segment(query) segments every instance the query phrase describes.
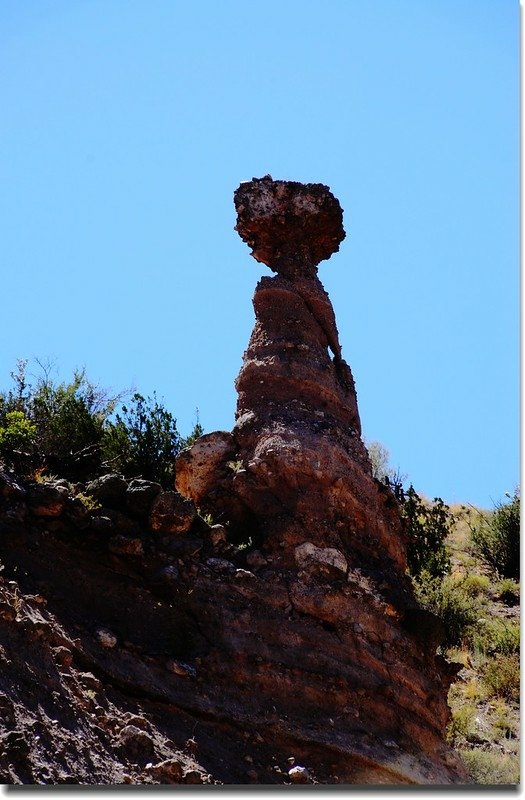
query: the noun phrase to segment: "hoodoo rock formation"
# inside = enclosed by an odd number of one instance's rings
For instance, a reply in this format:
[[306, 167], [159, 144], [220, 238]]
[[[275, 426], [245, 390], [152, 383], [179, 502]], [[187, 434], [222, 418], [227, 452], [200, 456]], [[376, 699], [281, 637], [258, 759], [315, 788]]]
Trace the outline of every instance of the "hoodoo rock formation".
[[[366, 783], [400, 782], [445, 783], [460, 780], [465, 775], [443, 740], [449, 713], [445, 697], [454, 672], [435, 652], [440, 637], [435, 620], [417, 607], [406, 572], [406, 544], [397, 503], [389, 490], [374, 479], [362, 438], [353, 376], [342, 356], [333, 307], [317, 275], [317, 264], [337, 251], [345, 235], [340, 204], [325, 185], [273, 180], [269, 175], [240, 185], [235, 194], [238, 233], [251, 248], [253, 257], [278, 274], [260, 279], [253, 298], [256, 322], [236, 385], [239, 394], [234, 432], [207, 435], [177, 459], [177, 486], [180, 492], [226, 524], [234, 534], [258, 546], [246, 555], [255, 577], [246, 580], [254, 631], [250, 641], [242, 641], [243, 661], [262, 658], [265, 666], [242, 675], [242, 682], [251, 681], [260, 705], [271, 698], [275, 709], [286, 709], [288, 732], [301, 730], [304, 746], [317, 747], [316, 765], [336, 760], [339, 780]], [[260, 619], [273, 619], [261, 632]]]
[[465, 771], [443, 738], [449, 715], [445, 696], [456, 670], [435, 653], [441, 636], [435, 618], [417, 607], [406, 571], [406, 542], [396, 501], [390, 490], [374, 479], [362, 439], [352, 372], [343, 359], [332, 304], [317, 276], [317, 265], [336, 251], [344, 237], [341, 206], [326, 186], [273, 180], [270, 175], [241, 185], [235, 194], [238, 232], [253, 250], [253, 256], [277, 274], [260, 279], [254, 295], [256, 322], [237, 381], [238, 403], [234, 430], [205, 434], [176, 459], [176, 491], [164, 491], [157, 484], [105, 474], [86, 486], [59, 481], [35, 483], [0, 469], [0, 783], [454, 784], [467, 781]]

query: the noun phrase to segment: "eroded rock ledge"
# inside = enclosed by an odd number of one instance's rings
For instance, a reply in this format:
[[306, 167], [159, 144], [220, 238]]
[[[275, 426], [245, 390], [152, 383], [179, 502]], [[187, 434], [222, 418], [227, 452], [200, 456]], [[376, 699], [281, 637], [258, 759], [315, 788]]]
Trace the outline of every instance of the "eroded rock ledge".
[[254, 296], [256, 323], [237, 382], [239, 397], [234, 431], [206, 434], [177, 459], [177, 492], [163, 492], [159, 486], [109, 475], [84, 488], [59, 481], [49, 485], [25, 483], [5, 471], [0, 476], [0, 710], [0, 781], [10, 783], [198, 783], [451, 784], [467, 780], [463, 768], [443, 740], [449, 713], [445, 698], [455, 670], [435, 655], [440, 633], [433, 618], [417, 609], [405, 571], [405, 540], [394, 496], [373, 478], [362, 440], [354, 383], [342, 355], [332, 305], [316, 274], [318, 261], [333, 254], [344, 236], [340, 205], [323, 185], [275, 181], [268, 176], [242, 185], [236, 194], [239, 233], [252, 245], [254, 256], [278, 273], [260, 280]]

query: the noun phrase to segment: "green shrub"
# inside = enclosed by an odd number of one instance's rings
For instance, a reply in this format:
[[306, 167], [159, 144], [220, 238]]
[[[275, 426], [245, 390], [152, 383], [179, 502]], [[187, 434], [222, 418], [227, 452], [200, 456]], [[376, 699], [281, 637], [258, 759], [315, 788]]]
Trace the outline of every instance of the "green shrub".
[[518, 784], [520, 779], [520, 765], [519, 756], [495, 751], [465, 748], [458, 751], [466, 767], [472, 782], [487, 785], [511, 785]]
[[487, 593], [490, 588], [490, 580], [487, 576], [474, 573], [465, 576], [461, 583], [461, 590], [470, 597], [477, 597]]
[[520, 587], [518, 582], [507, 578], [500, 581], [495, 588], [495, 597], [508, 606], [513, 606], [518, 604], [520, 600]]
[[466, 704], [459, 707], [452, 712], [452, 718], [447, 729], [446, 737], [448, 742], [452, 744], [461, 739], [465, 739], [475, 732], [476, 706]]
[[468, 637], [468, 641], [471, 645], [474, 651], [480, 652], [484, 655], [492, 655], [496, 653], [500, 653], [504, 655], [508, 655], [519, 652], [520, 646], [520, 627], [518, 623], [512, 622], [507, 622], [497, 619], [483, 619], [478, 621], [475, 629], [471, 630]]
[[482, 681], [491, 695], [504, 698], [517, 703], [519, 699], [520, 678], [519, 657], [516, 653], [508, 655], [498, 653], [490, 658], [482, 665], [481, 672]]
[[462, 586], [463, 579], [450, 576], [443, 578], [433, 576], [423, 570], [414, 582], [416, 596], [421, 606], [435, 614], [442, 621], [445, 631], [444, 647], [450, 647], [460, 645], [466, 638], [470, 627], [475, 624], [481, 611], [479, 601], [463, 591]]
[[3, 425], [0, 425], [0, 452], [4, 455], [14, 450], [30, 451], [34, 446], [37, 430], [36, 426], [28, 420], [23, 411], [13, 410], [5, 413]]
[[154, 394], [153, 398], [145, 398], [138, 393], [134, 393], [130, 405], [122, 405], [122, 414], [117, 413], [115, 421], [108, 422], [105, 428], [102, 446], [105, 467], [118, 471], [127, 477], [139, 477], [161, 483], [165, 487], [171, 487], [174, 479], [174, 460], [181, 447], [181, 439], [176, 427], [176, 421], [170, 412], [159, 402]]
[[368, 452], [373, 477], [389, 487], [399, 504], [408, 540], [407, 551], [408, 570], [412, 577], [417, 577], [423, 570], [433, 576], [443, 576], [450, 572], [451, 565], [449, 552], [445, 542], [454, 521], [454, 517], [449, 508], [440, 497], [430, 503], [422, 499], [411, 484], [406, 491], [404, 485], [406, 478], [399, 469], [394, 470], [390, 464], [388, 450], [378, 441], [365, 441]]
[[[3, 432], [2, 454], [5, 460], [14, 464], [16, 468], [26, 474], [33, 474], [51, 471], [69, 479], [80, 480], [96, 472], [100, 464], [100, 446], [104, 421], [114, 408], [116, 398], [108, 399], [106, 394], [91, 383], [87, 378], [84, 371], [75, 372], [72, 380], [66, 383], [56, 383], [51, 377], [51, 368], [38, 362], [42, 373], [33, 387], [27, 380], [27, 361], [21, 359], [17, 364], [17, 370], [11, 374], [15, 387], [0, 394], [0, 427]], [[16, 460], [20, 450], [24, 450], [24, 461]]]
[[498, 699], [494, 701], [491, 716], [491, 722], [493, 730], [493, 735], [495, 740], [517, 738], [518, 730], [517, 720], [513, 719], [512, 709], [503, 699]]
[[451, 567], [450, 557], [445, 541], [449, 533], [453, 521], [453, 517], [448, 506], [439, 498], [435, 498], [433, 503], [425, 503], [411, 485], [408, 490], [402, 493], [401, 502], [401, 509], [408, 538], [407, 556], [409, 571], [412, 576], [416, 577], [424, 571], [433, 577], [441, 577], [447, 574]]
[[520, 561], [520, 491], [516, 490], [513, 497], [509, 503], [498, 505], [491, 515], [481, 514], [477, 523], [472, 524], [471, 529], [472, 539], [476, 553], [488, 566], [495, 573], [505, 578], [519, 579]]
[[194, 444], [197, 439], [201, 437], [204, 433], [204, 429], [199, 420], [199, 412], [197, 408], [196, 413], [196, 420], [192, 432], [188, 436], [181, 439], [180, 442], [180, 450], [190, 447]]
[[86, 495], [85, 493], [79, 492], [76, 496], [77, 499], [80, 500], [83, 505], [88, 512], [96, 510], [101, 508], [101, 504], [95, 498], [90, 495]]
[[50, 472], [73, 481], [87, 481], [109, 470], [121, 471], [126, 477], [141, 477], [159, 482], [165, 487], [172, 487], [175, 457], [181, 448], [189, 446], [204, 433], [198, 418], [190, 435], [183, 440], [179, 435], [174, 417], [156, 398], [145, 398], [137, 393], [114, 414], [123, 394], [112, 396], [89, 381], [84, 370], [77, 371], [69, 382], [58, 383], [51, 378], [51, 368], [37, 361], [42, 373], [33, 387], [27, 379], [27, 361], [20, 360], [11, 376], [14, 385], [8, 392], [0, 392], [0, 456], [19, 471], [34, 478]]
[[372, 476], [376, 479], [384, 483], [386, 478], [390, 477], [392, 470], [389, 459], [390, 457], [388, 449], [378, 441], [365, 441], [372, 469]]
[[520, 652], [520, 627], [519, 623], [502, 621], [498, 623], [494, 623], [492, 639], [492, 645], [494, 652], [505, 655], [516, 654]]
[[87, 380], [84, 371], [74, 373], [73, 380], [68, 383], [56, 384], [48, 378], [40, 381], [30, 399], [30, 414], [37, 428], [37, 446], [42, 459], [47, 469], [71, 480], [82, 480], [97, 472], [101, 463], [101, 444], [105, 419], [112, 410], [112, 403], [100, 403], [100, 392]]

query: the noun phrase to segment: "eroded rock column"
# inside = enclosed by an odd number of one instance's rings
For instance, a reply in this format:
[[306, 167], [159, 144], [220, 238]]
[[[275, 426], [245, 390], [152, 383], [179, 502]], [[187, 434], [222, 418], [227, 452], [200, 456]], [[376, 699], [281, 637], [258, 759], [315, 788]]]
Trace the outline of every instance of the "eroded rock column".
[[[340, 204], [325, 185], [278, 181], [268, 176], [241, 184], [235, 193], [238, 233], [251, 248], [253, 257], [276, 273], [259, 279], [253, 299], [256, 321], [237, 381], [238, 401], [234, 430], [205, 435], [177, 459], [177, 489], [227, 528], [230, 541], [244, 543], [236, 558], [240, 568], [211, 589], [206, 578], [197, 579], [191, 593], [195, 614], [206, 605], [205, 624], [217, 647], [202, 664], [208, 669], [208, 685], [221, 686], [221, 698], [249, 689], [250, 715], [273, 714], [272, 736], [299, 741], [319, 768], [330, 758], [342, 782], [369, 783], [454, 783], [464, 779], [462, 767], [445, 743], [444, 734], [449, 715], [445, 697], [455, 671], [435, 654], [440, 634], [434, 618], [417, 607], [406, 571], [406, 542], [397, 502], [389, 489], [374, 479], [361, 432], [354, 380], [342, 353], [332, 304], [317, 275], [317, 265], [337, 251], [345, 235]], [[246, 607], [239, 616], [240, 596]]]
[[[240, 537], [247, 528], [267, 550], [276, 550], [283, 566], [295, 563], [295, 548], [307, 541], [318, 547], [333, 547], [341, 550], [348, 562], [361, 567], [363, 559], [404, 572], [406, 566], [404, 541], [396, 505], [388, 491], [373, 480], [367, 452], [363, 444], [353, 375], [343, 358], [332, 304], [318, 277], [317, 264], [337, 251], [345, 235], [340, 204], [326, 186], [274, 180], [269, 176], [241, 184], [234, 196], [238, 216], [236, 230], [252, 249], [252, 256], [277, 274], [260, 279], [253, 298], [256, 322], [236, 384], [238, 399], [235, 428], [231, 434], [211, 434], [178, 461], [178, 488], [202, 507], [220, 515]], [[212, 460], [203, 451], [214, 449]]]

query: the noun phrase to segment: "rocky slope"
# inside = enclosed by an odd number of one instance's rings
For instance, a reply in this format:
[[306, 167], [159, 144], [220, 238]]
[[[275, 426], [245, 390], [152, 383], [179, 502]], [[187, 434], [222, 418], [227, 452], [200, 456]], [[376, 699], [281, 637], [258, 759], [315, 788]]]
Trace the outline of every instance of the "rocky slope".
[[[462, 766], [443, 740], [449, 713], [445, 698], [455, 670], [434, 654], [441, 634], [433, 617], [417, 608], [406, 574], [406, 544], [396, 503], [389, 490], [374, 480], [361, 437], [354, 382], [342, 355], [332, 305], [317, 276], [317, 263], [335, 252], [344, 237], [341, 208], [326, 186], [275, 181], [268, 177], [241, 185], [236, 194], [237, 230], [253, 249], [254, 256], [278, 273], [260, 280], [254, 296], [256, 323], [237, 383], [239, 397], [235, 430], [205, 435], [177, 459], [177, 492], [162, 492], [159, 486], [107, 476], [87, 487], [24, 484], [5, 472], [1, 484], [0, 560], [4, 566], [0, 612], [1, 678], [0, 775], [5, 782], [146, 782], [448, 784], [467, 780]], [[88, 511], [81, 489], [101, 505]]]

